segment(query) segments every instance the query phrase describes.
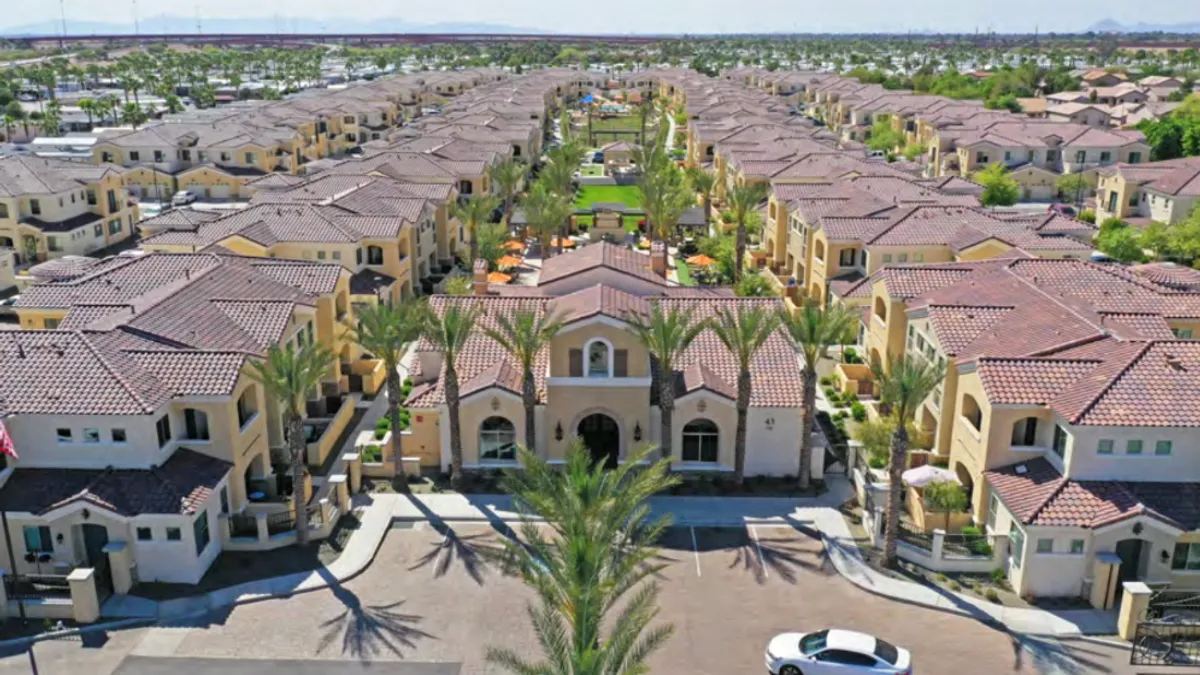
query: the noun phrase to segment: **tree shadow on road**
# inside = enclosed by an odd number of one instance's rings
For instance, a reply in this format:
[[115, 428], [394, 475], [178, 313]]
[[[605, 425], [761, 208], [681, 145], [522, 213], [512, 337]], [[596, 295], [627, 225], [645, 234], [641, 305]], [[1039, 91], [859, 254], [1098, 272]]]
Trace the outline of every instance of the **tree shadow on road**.
[[343, 612], [323, 622], [320, 626], [322, 633], [317, 645], [317, 654], [321, 653], [340, 641], [342, 655], [366, 661], [377, 657], [386, 651], [398, 658], [403, 658], [406, 650], [414, 650], [420, 640], [438, 638], [419, 628], [423, 616], [399, 611], [405, 600], [382, 605], [364, 605], [357, 595], [331, 578], [329, 589], [345, 608]]
[[420, 556], [414, 564], [407, 569], [411, 571], [432, 566], [434, 578], [444, 577], [455, 564], [461, 565], [471, 579], [481, 587], [485, 581], [484, 572], [490, 567], [504, 571], [511, 567], [510, 555], [501, 538], [517, 540], [516, 535], [508, 525], [485, 510], [490, 516], [488, 524], [493, 530], [473, 534], [461, 535], [419, 500], [409, 495], [409, 499], [422, 513], [440, 537], [424, 555]]
[[1112, 673], [1112, 668], [1101, 661], [1084, 654], [1104, 658], [1100, 652], [1084, 648], [1082, 643], [1074, 641], [1069, 645], [1054, 639], [1017, 633], [1007, 629], [997, 628], [1009, 636], [1013, 652], [1013, 672], [1020, 672], [1025, 666], [1026, 659], [1030, 660], [1037, 672], [1059, 675], [1081, 675], [1093, 673]]

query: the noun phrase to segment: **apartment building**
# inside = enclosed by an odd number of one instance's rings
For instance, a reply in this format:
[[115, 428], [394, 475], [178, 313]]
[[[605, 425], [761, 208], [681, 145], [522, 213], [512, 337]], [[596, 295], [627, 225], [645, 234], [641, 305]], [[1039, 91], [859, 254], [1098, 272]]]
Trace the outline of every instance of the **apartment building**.
[[1200, 198], [1200, 158], [1193, 157], [1134, 165], [1118, 164], [1098, 171], [1097, 202], [1097, 217], [1098, 223], [1110, 218], [1118, 218], [1132, 223], [1143, 224], [1153, 221], [1173, 225], [1190, 216]]
[[110, 164], [90, 165], [67, 161], [23, 156], [0, 158], [0, 248], [13, 249], [17, 265], [26, 266], [57, 257], [88, 254], [122, 243], [131, 236], [139, 214], [124, 185], [119, 167]]

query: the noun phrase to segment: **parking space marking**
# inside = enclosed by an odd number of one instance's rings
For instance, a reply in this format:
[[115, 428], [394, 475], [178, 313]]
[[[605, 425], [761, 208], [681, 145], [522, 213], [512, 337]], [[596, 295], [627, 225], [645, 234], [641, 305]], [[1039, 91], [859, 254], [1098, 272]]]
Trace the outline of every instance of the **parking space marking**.
[[689, 529], [691, 533], [696, 570], [698, 577], [702, 576], [696, 536], [694, 528], [689, 526]]
[[762, 550], [757, 531], [754, 525], [747, 525], [754, 539], [757, 551], [760, 567], [764, 580], [769, 577], [768, 573], [763, 555]]
[[432, 576], [436, 578], [438, 574], [439, 565], [439, 561], [444, 550], [448, 550], [449, 546], [448, 545], [452, 530], [447, 526], [445, 535], [439, 545], [439, 547], [431, 566], [432, 572]]

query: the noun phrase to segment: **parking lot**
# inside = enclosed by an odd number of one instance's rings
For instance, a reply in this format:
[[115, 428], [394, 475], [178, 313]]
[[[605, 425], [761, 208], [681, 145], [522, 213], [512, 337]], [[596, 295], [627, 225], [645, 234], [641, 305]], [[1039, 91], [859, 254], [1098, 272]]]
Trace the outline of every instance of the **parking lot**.
[[[653, 673], [763, 673], [762, 653], [769, 636], [787, 630], [810, 630], [831, 625], [870, 632], [913, 650], [917, 672], [930, 674], [991, 673], [1128, 673], [1123, 650], [1092, 644], [1018, 638], [966, 618], [896, 603], [864, 592], [840, 578], [823, 557], [820, 542], [800, 527], [673, 528], [660, 544], [661, 620], [674, 624], [676, 634], [652, 660]], [[457, 664], [463, 674], [500, 672], [483, 661], [487, 646], [505, 646], [536, 657], [537, 649], [524, 608], [531, 595], [519, 581], [501, 573], [487, 555], [501, 545], [505, 525], [434, 526], [422, 523], [390, 531], [373, 565], [360, 576], [334, 589], [241, 606], [179, 635], [169, 656], [193, 658], [179, 661], [183, 672], [210, 673], [201, 666], [216, 658], [406, 661], [403, 672], [421, 675], [443, 673], [447, 664]], [[134, 658], [116, 671], [124, 675], [147, 673]]]

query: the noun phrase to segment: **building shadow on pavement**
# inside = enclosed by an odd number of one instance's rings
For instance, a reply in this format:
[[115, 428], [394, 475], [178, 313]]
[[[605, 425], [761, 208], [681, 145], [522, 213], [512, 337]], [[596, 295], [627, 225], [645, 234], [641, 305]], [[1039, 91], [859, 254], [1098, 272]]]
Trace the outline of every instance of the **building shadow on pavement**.
[[357, 595], [331, 577], [329, 588], [335, 598], [346, 608], [341, 613], [321, 623], [320, 628], [322, 632], [317, 645], [317, 654], [322, 653], [339, 642], [342, 656], [365, 661], [371, 660], [387, 652], [398, 658], [404, 658], [406, 651], [415, 649], [421, 640], [438, 638], [419, 627], [424, 616], [402, 611], [404, 600], [382, 605], [364, 605]]

